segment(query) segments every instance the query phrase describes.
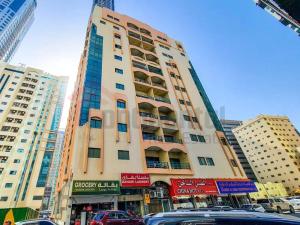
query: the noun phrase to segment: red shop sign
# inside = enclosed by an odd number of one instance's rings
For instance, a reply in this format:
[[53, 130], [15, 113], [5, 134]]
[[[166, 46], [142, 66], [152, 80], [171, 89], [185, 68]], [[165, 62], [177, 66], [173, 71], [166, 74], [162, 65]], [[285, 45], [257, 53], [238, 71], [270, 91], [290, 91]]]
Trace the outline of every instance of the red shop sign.
[[121, 186], [124, 187], [149, 187], [151, 184], [150, 180], [150, 176], [149, 174], [145, 174], [127, 173], [121, 173]]
[[171, 179], [171, 185], [172, 183], [171, 192], [174, 195], [199, 195], [203, 194], [208, 195], [216, 195], [218, 194], [218, 190], [214, 180], [212, 179]]

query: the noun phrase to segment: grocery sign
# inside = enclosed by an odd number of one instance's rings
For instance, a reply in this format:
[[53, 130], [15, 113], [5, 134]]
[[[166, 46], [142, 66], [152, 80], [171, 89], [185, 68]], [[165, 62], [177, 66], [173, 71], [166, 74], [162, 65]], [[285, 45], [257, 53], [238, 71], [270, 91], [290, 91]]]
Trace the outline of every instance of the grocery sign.
[[151, 184], [150, 179], [150, 175], [148, 174], [130, 173], [121, 173], [121, 186], [124, 187], [149, 187]]
[[254, 183], [254, 182], [247, 180], [218, 180], [216, 181], [220, 194], [231, 194], [242, 193], [246, 193], [257, 192], [258, 191]]
[[120, 185], [119, 181], [87, 181], [79, 180], [81, 181], [76, 180], [74, 182], [73, 180], [72, 194], [75, 195], [92, 195], [111, 194], [120, 194]]
[[171, 191], [172, 195], [202, 195], [200, 194], [207, 195], [216, 195], [218, 194], [218, 190], [214, 179], [195, 179], [191, 178], [193, 179], [171, 179], [171, 185], [172, 183]]

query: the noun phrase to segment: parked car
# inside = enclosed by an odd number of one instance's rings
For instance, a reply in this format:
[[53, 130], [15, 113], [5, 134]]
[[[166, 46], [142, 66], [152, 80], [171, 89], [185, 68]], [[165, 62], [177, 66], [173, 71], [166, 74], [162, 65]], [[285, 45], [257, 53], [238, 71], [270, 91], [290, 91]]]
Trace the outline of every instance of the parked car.
[[265, 212], [266, 211], [262, 205], [258, 204], [245, 204], [243, 205], [242, 205], [241, 209], [249, 211], [261, 212]]
[[298, 196], [295, 196], [291, 197], [287, 197], [282, 200], [286, 201], [291, 205], [292, 205], [295, 210], [300, 210], [300, 197]]
[[16, 221], [15, 225], [56, 225], [55, 223], [49, 220], [45, 219], [37, 219], [35, 220], [28, 220], [17, 222]]
[[300, 219], [298, 218], [284, 215], [253, 212], [232, 210], [233, 211], [205, 211], [183, 212], [177, 212], [159, 213], [148, 219], [146, 225], [173, 225], [177, 224], [184, 225], [197, 225], [201, 224], [210, 225], [272, 225], [300, 225]]
[[279, 198], [266, 198], [264, 199], [259, 199], [257, 200], [257, 204], [259, 204], [263, 206], [265, 208], [266, 212], [275, 212], [280, 213], [288, 211], [292, 212], [290, 213], [295, 213], [295, 209], [294, 208], [290, 203], [286, 202]]
[[132, 217], [134, 216], [129, 216], [126, 212], [122, 211], [118, 211], [111, 210], [107, 211], [103, 211], [97, 212], [90, 222], [89, 225], [144, 225], [143, 220], [142, 218]]
[[215, 206], [212, 208], [223, 210], [231, 210], [234, 209], [230, 206]]

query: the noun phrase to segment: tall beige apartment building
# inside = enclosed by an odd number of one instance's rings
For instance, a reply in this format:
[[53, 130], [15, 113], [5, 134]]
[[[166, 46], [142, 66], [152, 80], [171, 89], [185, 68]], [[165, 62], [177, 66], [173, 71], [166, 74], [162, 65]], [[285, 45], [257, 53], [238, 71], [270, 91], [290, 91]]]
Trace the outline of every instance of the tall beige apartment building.
[[216, 185], [238, 184], [242, 182], [251, 186], [234, 152], [229, 146], [219, 121], [182, 44], [148, 25], [127, 16], [96, 6], [93, 11], [89, 21], [84, 49], [81, 60], [66, 129], [64, 149], [57, 188], [55, 214], [56, 218], [68, 223], [84, 213], [104, 209], [129, 209], [141, 214], [149, 212], [166, 211], [188, 201], [191, 196], [195, 196], [197, 204], [217, 203], [217, 196], [224, 197], [224, 202], [228, 200], [227, 192], [219, 193]]
[[49, 170], [51, 166], [52, 158], [55, 151], [55, 145], [64, 101], [67, 78], [53, 76], [38, 69], [20, 66], [15, 66], [4, 63], [0, 63], [0, 208], [8, 208], [29, 207], [36, 210], [40, 210], [43, 204], [47, 206], [48, 202], [44, 198], [44, 194]]
[[234, 133], [242, 149], [261, 183], [272, 182], [279, 183], [283, 183], [289, 193], [293, 194], [296, 190], [300, 188], [300, 155], [297, 149], [300, 145], [300, 137], [295, 128], [287, 116], [279, 116], [261, 115], [253, 119], [245, 122], [240, 126], [234, 129]]

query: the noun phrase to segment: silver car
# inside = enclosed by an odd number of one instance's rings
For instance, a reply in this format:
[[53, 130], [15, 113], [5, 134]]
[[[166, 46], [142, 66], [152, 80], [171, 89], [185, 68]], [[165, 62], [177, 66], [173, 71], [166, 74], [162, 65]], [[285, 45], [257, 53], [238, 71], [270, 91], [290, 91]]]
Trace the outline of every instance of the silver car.
[[257, 204], [259, 204], [263, 206], [267, 213], [268, 212], [274, 212], [281, 213], [289, 211], [289, 212], [294, 213], [295, 213], [295, 210], [293, 206], [289, 203], [279, 198], [267, 198], [263, 199], [259, 199], [257, 200]]
[[45, 219], [38, 219], [36, 220], [29, 220], [17, 222], [16, 221], [15, 225], [56, 225], [55, 223], [49, 220]]

